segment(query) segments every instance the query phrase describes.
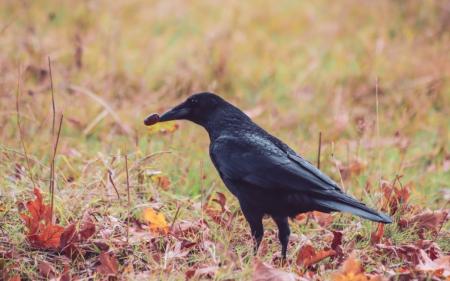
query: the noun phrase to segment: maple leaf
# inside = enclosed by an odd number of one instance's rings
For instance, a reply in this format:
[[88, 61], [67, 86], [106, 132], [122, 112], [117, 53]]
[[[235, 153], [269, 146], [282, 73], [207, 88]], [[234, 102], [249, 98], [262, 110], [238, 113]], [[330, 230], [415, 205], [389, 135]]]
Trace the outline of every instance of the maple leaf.
[[155, 233], [166, 234], [168, 233], [169, 228], [166, 220], [163, 214], [159, 213], [158, 213], [151, 208], [145, 208], [143, 212], [143, 220], [148, 223], [151, 231]]
[[28, 201], [26, 205], [29, 215], [22, 213], [20, 215], [24, 222], [28, 230], [27, 235], [27, 239], [33, 247], [44, 249], [56, 249], [59, 247], [61, 235], [65, 229], [61, 226], [52, 224], [51, 219], [51, 208], [43, 203], [42, 195], [39, 189], [35, 188], [33, 192], [37, 198], [33, 201]]
[[317, 252], [316, 251], [313, 246], [309, 245], [304, 245], [300, 250], [297, 256], [297, 260], [296, 261], [297, 265], [301, 266], [308, 267], [316, 263], [317, 263], [326, 258], [336, 255], [336, 251], [332, 250], [333, 249], [328, 250], [324, 250]]

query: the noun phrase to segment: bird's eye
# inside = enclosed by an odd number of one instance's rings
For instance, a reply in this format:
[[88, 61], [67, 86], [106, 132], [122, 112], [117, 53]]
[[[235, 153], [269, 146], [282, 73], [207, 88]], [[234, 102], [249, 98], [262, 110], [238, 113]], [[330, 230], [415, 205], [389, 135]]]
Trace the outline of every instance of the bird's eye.
[[189, 103], [194, 105], [198, 103], [197, 99], [189, 99]]

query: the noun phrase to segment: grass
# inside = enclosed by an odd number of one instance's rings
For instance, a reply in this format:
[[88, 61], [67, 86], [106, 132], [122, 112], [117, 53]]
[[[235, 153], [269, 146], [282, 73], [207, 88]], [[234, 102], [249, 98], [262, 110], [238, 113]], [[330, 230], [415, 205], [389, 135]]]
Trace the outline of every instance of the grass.
[[[448, 19], [448, 7], [439, 1], [346, 1], [335, 3], [324, 1], [303, 2], [289, 1], [171, 1], [107, 1], [85, 2], [55, 1], [7, 1], [0, 4], [0, 195], [1, 242], [26, 254], [27, 246], [17, 204], [30, 199], [32, 187], [30, 173], [42, 190], [48, 191], [51, 154], [51, 95], [47, 59], [51, 58], [57, 116], [65, 113], [56, 161], [55, 214], [62, 226], [80, 218], [86, 210], [92, 210], [99, 217], [110, 216], [125, 220], [127, 214], [124, 154], [129, 156], [132, 214], [136, 218], [146, 205], [159, 209], [170, 222], [180, 205], [179, 221], [193, 221], [206, 216], [198, 206], [216, 191], [225, 192], [229, 209], [234, 212], [239, 210], [238, 204], [222, 184], [208, 157], [208, 136], [202, 129], [192, 124], [180, 122], [178, 130], [165, 134], [148, 132], [142, 123], [147, 114], [164, 110], [182, 100], [190, 93], [206, 90], [215, 91], [247, 111], [261, 111], [253, 118], [312, 162], [316, 162], [319, 131], [323, 133], [321, 168], [340, 183], [340, 176], [335, 163], [345, 166], [355, 160], [364, 164], [362, 171], [342, 180], [347, 190], [371, 206], [380, 206], [379, 179], [391, 181], [400, 174], [402, 184], [411, 183], [411, 204], [430, 209], [448, 208], [449, 201], [443, 195], [450, 181], [449, 162], [450, 73]], [[132, 255], [120, 254], [124, 266], [137, 256], [144, 260], [137, 268], [150, 268], [155, 279], [183, 279], [185, 270], [201, 264], [225, 264], [216, 275], [217, 280], [250, 278], [251, 274], [251, 245], [245, 220], [239, 211], [235, 221], [226, 232], [209, 220], [208, 238], [214, 242], [210, 247], [176, 263], [153, 260], [150, 250], [144, 241], [131, 251]], [[372, 251], [368, 238], [376, 226], [355, 217], [335, 215], [334, 229], [355, 229], [354, 235], [365, 237], [355, 245], [361, 251]], [[293, 233], [301, 238], [289, 248], [293, 260], [304, 236], [322, 246], [322, 230], [313, 222], [306, 225], [292, 224]], [[415, 231], [401, 230], [394, 224], [386, 228], [386, 235], [397, 244], [414, 242], [417, 238]], [[23, 138], [30, 160], [29, 171], [21, 148], [15, 106], [17, 79], [21, 81], [20, 103]], [[268, 261], [279, 249], [273, 224], [267, 220], [265, 242], [268, 248], [261, 258]], [[159, 170], [172, 181], [169, 190], [162, 190], [145, 174], [151, 170]], [[36, 257], [19, 264], [22, 278], [36, 279], [38, 275]], [[444, 252], [449, 253], [448, 222], [436, 241]], [[119, 201], [107, 177], [108, 169], [114, 172], [114, 179], [121, 196]], [[375, 87], [378, 80], [379, 103], [377, 124]], [[355, 237], [344, 237], [349, 242]]]

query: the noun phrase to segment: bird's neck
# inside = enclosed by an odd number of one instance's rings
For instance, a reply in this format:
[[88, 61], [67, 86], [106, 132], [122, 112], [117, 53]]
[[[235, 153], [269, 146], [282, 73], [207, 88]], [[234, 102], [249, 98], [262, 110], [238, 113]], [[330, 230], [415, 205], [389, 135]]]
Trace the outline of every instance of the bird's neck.
[[201, 124], [207, 131], [212, 142], [219, 137], [225, 134], [239, 134], [244, 131], [253, 124], [250, 118], [237, 108], [233, 107], [231, 108], [226, 108], [220, 111], [213, 115], [203, 124]]

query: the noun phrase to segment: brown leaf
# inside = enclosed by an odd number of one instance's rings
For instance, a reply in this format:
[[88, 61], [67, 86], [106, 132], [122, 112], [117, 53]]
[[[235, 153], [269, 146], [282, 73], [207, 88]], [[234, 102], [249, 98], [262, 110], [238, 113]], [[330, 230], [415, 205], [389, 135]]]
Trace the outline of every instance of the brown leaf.
[[79, 231], [80, 238], [82, 241], [86, 241], [87, 240], [95, 234], [96, 228], [95, 224], [93, 223], [91, 218], [89, 217], [83, 221], [81, 227], [81, 228]]
[[55, 277], [56, 273], [56, 272], [53, 266], [49, 263], [45, 261], [40, 261], [38, 265], [39, 273], [42, 277], [49, 279]]
[[186, 279], [187, 280], [191, 279], [193, 277], [208, 277], [208, 279], [211, 279], [214, 275], [217, 272], [218, 268], [217, 266], [209, 266], [205, 267], [202, 267], [198, 268], [190, 269], [185, 273]]
[[377, 230], [375, 232], [371, 233], [371, 242], [372, 244], [376, 244], [380, 242], [382, 237], [383, 237], [384, 233], [384, 224], [382, 223], [378, 223]]
[[62, 234], [60, 240], [60, 248], [63, 253], [67, 256], [71, 258], [75, 258], [80, 252], [80, 249], [78, 249], [77, 243], [79, 239], [79, 235], [76, 231], [76, 224], [72, 224], [67, 227], [66, 228]]
[[439, 210], [437, 211], [426, 211], [421, 213], [414, 216], [410, 219], [402, 222], [402, 227], [404, 228], [414, 226], [418, 227], [420, 229], [424, 229], [433, 231], [434, 233], [438, 233], [442, 226], [448, 219], [448, 211], [444, 210]]
[[67, 226], [61, 235], [60, 242], [60, 248], [63, 250], [69, 245], [73, 243], [76, 238], [76, 228], [75, 224], [69, 224], [71, 225]]
[[253, 266], [253, 270], [252, 281], [291, 281], [300, 280], [300, 278], [294, 274], [292, 273], [285, 272], [274, 268], [262, 262], [257, 259], [255, 259]]
[[99, 255], [100, 264], [101, 265], [97, 266], [97, 272], [101, 274], [108, 275], [116, 276], [118, 273], [118, 263], [114, 255], [112, 255], [106, 252], [104, 252]]
[[43, 203], [43, 199], [39, 189], [35, 188], [33, 192], [37, 198], [33, 201], [28, 201], [26, 205], [29, 215], [22, 213], [20, 214], [28, 230], [27, 237], [28, 242], [34, 247], [44, 249], [57, 249], [60, 244], [60, 237], [64, 230], [62, 226], [52, 224], [51, 219], [51, 208]]
[[443, 277], [445, 278], [450, 277], [450, 256], [444, 256], [440, 258], [433, 260], [430, 259], [426, 253], [422, 250], [420, 250], [420, 252], [422, 260], [418, 266], [417, 264], [416, 270], [427, 272], [432, 272], [433, 276], [439, 277]]
[[342, 244], [342, 239], [343, 235], [342, 231], [332, 231], [333, 235], [333, 239], [331, 245], [331, 249], [337, 251], [338, 247], [340, 247]]
[[300, 266], [308, 267], [322, 260], [331, 256], [336, 255], [336, 251], [332, 250], [322, 250], [318, 252], [316, 252], [313, 246], [309, 245], [304, 245], [300, 250], [297, 256], [296, 264]]
[[403, 211], [408, 209], [407, 203], [409, 199], [410, 195], [410, 188], [409, 184], [402, 186], [398, 187], [386, 181], [382, 183], [382, 189], [384, 197], [383, 210], [387, 209], [389, 206], [391, 216], [399, 211]]

